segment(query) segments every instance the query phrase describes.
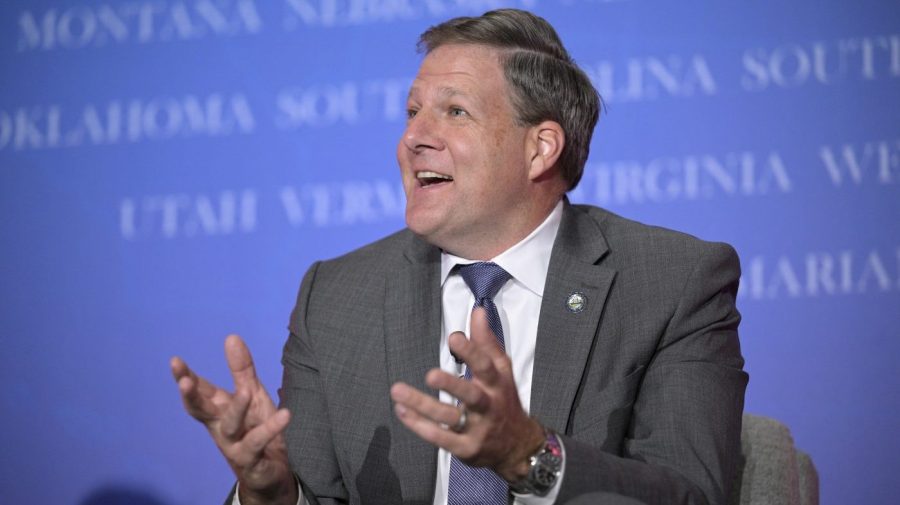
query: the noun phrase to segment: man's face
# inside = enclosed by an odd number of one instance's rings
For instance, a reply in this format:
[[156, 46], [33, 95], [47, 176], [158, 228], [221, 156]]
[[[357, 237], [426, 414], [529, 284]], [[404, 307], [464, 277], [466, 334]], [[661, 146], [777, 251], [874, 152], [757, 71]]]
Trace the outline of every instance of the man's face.
[[398, 146], [397, 154], [407, 199], [406, 218], [408, 227], [431, 243], [460, 256], [479, 254], [492, 242], [500, 243], [511, 230], [518, 230], [526, 213], [522, 208], [528, 204], [528, 170], [526, 151], [526, 127], [517, 126], [508, 88], [496, 49], [475, 45], [447, 45], [436, 48], [425, 58], [412, 85], [407, 103], [408, 123]]

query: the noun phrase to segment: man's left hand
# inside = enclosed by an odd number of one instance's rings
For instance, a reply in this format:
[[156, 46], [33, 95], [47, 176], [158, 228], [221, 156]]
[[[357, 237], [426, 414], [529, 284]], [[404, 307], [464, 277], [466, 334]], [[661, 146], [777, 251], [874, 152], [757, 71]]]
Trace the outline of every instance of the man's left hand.
[[[528, 458], [541, 447], [545, 439], [544, 431], [540, 424], [526, 414], [521, 405], [513, 376], [511, 360], [499, 346], [489, 326], [485, 310], [479, 307], [473, 311], [471, 323], [471, 339], [467, 339], [460, 331], [449, 336], [450, 351], [466, 363], [473, 378], [468, 380], [449, 374], [438, 368], [430, 370], [426, 376], [426, 383], [429, 387], [445, 391], [460, 401], [460, 407], [443, 403], [436, 398], [401, 382], [396, 383], [390, 388], [396, 414], [405, 425], [423, 439], [448, 451], [470, 466], [482, 466], [491, 468], [510, 483], [523, 479], [529, 472]], [[449, 428], [459, 425], [463, 407], [466, 411], [463, 430], [455, 431]]]

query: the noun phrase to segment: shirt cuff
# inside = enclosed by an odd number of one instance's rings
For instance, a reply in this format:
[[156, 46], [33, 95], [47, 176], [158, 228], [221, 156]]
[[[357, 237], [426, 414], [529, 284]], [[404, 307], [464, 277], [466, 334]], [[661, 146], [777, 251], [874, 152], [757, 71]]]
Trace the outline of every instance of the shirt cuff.
[[[302, 487], [295, 474], [295, 481], [297, 482], [298, 492], [298, 500], [296, 505], [307, 505], [305, 498], [302, 491]], [[239, 481], [235, 486], [235, 490], [233, 498], [231, 505], [241, 505], [239, 498]]]

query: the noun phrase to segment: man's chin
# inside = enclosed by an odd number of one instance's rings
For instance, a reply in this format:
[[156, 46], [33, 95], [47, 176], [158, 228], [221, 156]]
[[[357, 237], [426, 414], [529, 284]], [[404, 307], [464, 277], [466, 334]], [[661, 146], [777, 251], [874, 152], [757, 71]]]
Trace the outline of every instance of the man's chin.
[[407, 209], [406, 218], [406, 227], [416, 235], [424, 240], [431, 242], [430, 238], [434, 236], [437, 228], [434, 223], [424, 218], [416, 213], [412, 213]]
[[447, 244], [446, 234], [441, 222], [437, 218], [438, 216], [428, 214], [418, 210], [412, 211], [407, 207], [406, 218], [406, 224], [407, 228], [420, 238], [425, 241], [444, 250], [452, 244]]

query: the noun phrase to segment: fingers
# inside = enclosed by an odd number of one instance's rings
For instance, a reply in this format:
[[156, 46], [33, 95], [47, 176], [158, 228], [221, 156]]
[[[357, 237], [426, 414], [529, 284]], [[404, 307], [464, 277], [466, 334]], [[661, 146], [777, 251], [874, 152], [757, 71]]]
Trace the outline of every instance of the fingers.
[[472, 338], [483, 344], [489, 341], [499, 350], [499, 347], [496, 340], [496, 336], [490, 327], [486, 309], [482, 307], [475, 307], [473, 310], [471, 315], [470, 330]]
[[264, 422], [246, 433], [241, 440], [229, 448], [226, 455], [236, 466], [245, 468], [253, 465], [261, 459], [268, 444], [282, 433], [290, 421], [290, 412], [286, 409], [279, 409]]
[[495, 366], [501, 373], [505, 372], [507, 368], [511, 371], [511, 363], [503, 349], [500, 347], [496, 336], [490, 328], [486, 309], [479, 307], [473, 310], [471, 321], [471, 341], [493, 362]]
[[182, 377], [189, 377], [196, 385], [199, 394], [207, 398], [211, 398], [222, 390], [210, 383], [200, 376], [195, 374], [181, 358], [177, 357], [173, 357], [170, 362], [171, 369], [176, 382], [180, 382]]
[[250, 395], [246, 391], [240, 390], [233, 396], [232, 401], [227, 408], [225, 413], [222, 417], [220, 424], [220, 432], [225, 438], [233, 441], [239, 440], [245, 429], [245, 420], [251, 399]]
[[456, 406], [441, 402], [437, 399], [418, 390], [404, 383], [395, 383], [391, 389], [391, 396], [395, 403], [408, 409], [412, 409], [420, 413], [428, 419], [444, 426], [454, 426], [459, 420], [459, 410]]
[[470, 339], [466, 339], [462, 333], [456, 332], [450, 335], [448, 341], [451, 352], [465, 363], [469, 368], [473, 377], [488, 385], [497, 385], [504, 381], [507, 376], [511, 379], [512, 368], [509, 358], [499, 345], [494, 334], [490, 329], [487, 319], [486, 311], [482, 308], [477, 308], [472, 312]]
[[408, 408], [399, 403], [395, 405], [395, 413], [404, 425], [424, 440], [432, 444], [446, 449], [454, 453], [458, 451], [457, 447], [461, 444], [462, 435], [444, 427], [414, 409]]
[[245, 435], [244, 442], [251, 451], [261, 452], [269, 442], [286, 428], [290, 420], [290, 414], [287, 409], [281, 408], [265, 422], [252, 430]]
[[[448, 343], [451, 351], [463, 361], [469, 369], [473, 377], [488, 384], [496, 383], [497, 379], [496, 367], [494, 365], [493, 360], [489, 354], [490, 350], [481, 348], [490, 346], [482, 346], [475, 342], [464, 337], [462, 333], [457, 332], [449, 336]], [[493, 346], [499, 350], [495, 342]]]
[[170, 360], [171, 372], [178, 385], [185, 407], [189, 414], [205, 425], [216, 445], [225, 457], [240, 481], [242, 492], [250, 492], [270, 498], [279, 494], [272, 494], [273, 490], [284, 491], [294, 498], [286, 500], [293, 504], [296, 500], [296, 487], [291, 476], [284, 440], [282, 434], [291, 419], [288, 410], [276, 410], [271, 398], [258, 380], [249, 350], [239, 337], [232, 335], [225, 340], [226, 359], [235, 382], [235, 391], [233, 395], [196, 375], [181, 358], [175, 357]]
[[452, 353], [467, 364], [473, 380], [462, 379], [439, 369], [432, 369], [425, 377], [426, 384], [431, 388], [447, 392], [459, 400], [468, 410], [466, 429], [457, 432], [452, 429], [460, 421], [460, 412], [455, 405], [448, 405], [431, 396], [400, 382], [392, 387], [391, 394], [395, 404], [395, 413], [404, 425], [424, 440], [447, 450], [469, 464], [477, 466], [489, 466], [496, 469], [506, 468], [506, 458], [522, 443], [524, 435], [531, 435], [535, 423], [522, 408], [515, 383], [511, 361], [499, 344], [488, 323], [486, 310], [479, 308], [472, 312], [470, 338], [459, 332], [449, 335], [449, 346]]
[[175, 356], [170, 362], [171, 369], [178, 386], [184, 406], [188, 413], [201, 422], [207, 423], [216, 417], [218, 408], [212, 400], [213, 392], [208, 389], [213, 388], [210, 384], [193, 373], [183, 360]]
[[457, 425], [460, 418], [460, 410], [456, 407], [442, 402], [404, 383], [395, 383], [391, 389], [391, 396], [395, 403], [395, 413], [404, 425], [426, 441], [439, 446], [447, 448], [454, 447], [459, 444], [459, 435], [446, 427]]
[[225, 352], [227, 362], [237, 389], [244, 387], [250, 389], [255, 389], [258, 385], [258, 381], [252, 357], [246, 345], [239, 336], [232, 334], [227, 337], [225, 343]]
[[186, 364], [181, 358], [176, 356], [170, 359], [170, 368], [174, 379], [177, 383], [181, 377], [189, 373], [189, 369]]
[[258, 381], [250, 352], [238, 335], [229, 335], [225, 342], [226, 359], [235, 383], [236, 395], [231, 394], [207, 381], [194, 373], [182, 359], [175, 357], [171, 359], [170, 364], [173, 376], [178, 383], [184, 405], [189, 414], [212, 430], [212, 422], [217, 424], [215, 431], [220, 432], [225, 439], [237, 439], [243, 433], [262, 423], [276, 412], [275, 406], [268, 394]]
[[[426, 384], [431, 388], [445, 391], [464, 404], [471, 410], [482, 412], [486, 411], [489, 407], [490, 399], [481, 388], [477, 386], [470, 381], [456, 377], [439, 369], [432, 369], [426, 376]], [[456, 423], [445, 423], [451, 425]]]

